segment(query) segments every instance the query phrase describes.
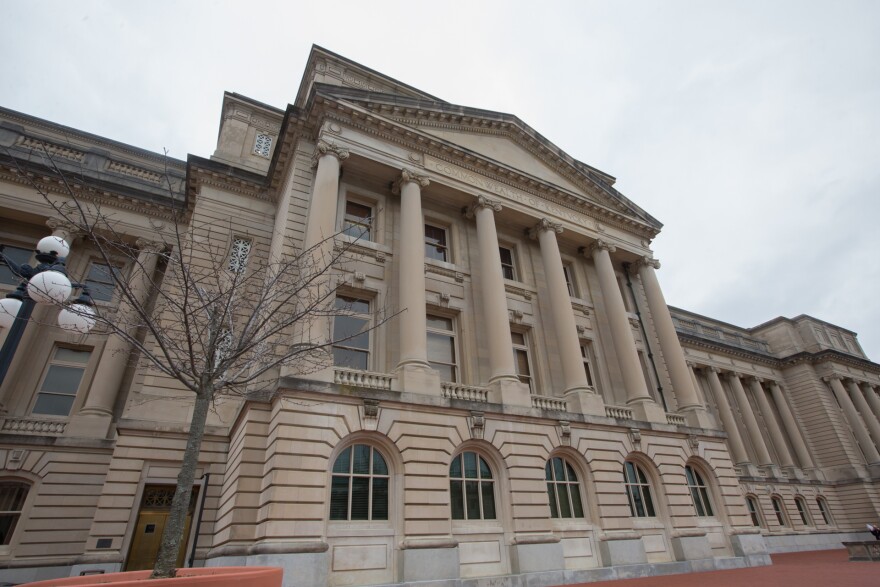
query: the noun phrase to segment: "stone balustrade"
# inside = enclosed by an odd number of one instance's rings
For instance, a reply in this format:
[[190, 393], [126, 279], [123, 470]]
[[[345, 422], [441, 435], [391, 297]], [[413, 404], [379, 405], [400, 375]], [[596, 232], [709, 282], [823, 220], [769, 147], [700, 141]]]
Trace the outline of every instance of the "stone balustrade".
[[18, 434], [28, 434], [48, 436], [59, 436], [63, 434], [68, 422], [51, 419], [31, 418], [6, 418], [2, 424], [2, 432]]
[[619, 419], [633, 419], [633, 410], [629, 408], [618, 406], [607, 406], [606, 404], [605, 409], [606, 416], [609, 417]]
[[441, 393], [444, 398], [455, 399], [487, 403], [488, 399], [488, 390], [481, 387], [469, 386], [453, 382], [441, 382]]
[[671, 413], [667, 413], [666, 416], [667, 422], [672, 425], [682, 426], [686, 424], [686, 420], [685, 416], [678, 414]]
[[531, 398], [533, 407], [539, 409], [561, 411], [567, 411], [567, 405], [566, 401], [560, 398], [536, 395], [532, 395]]
[[391, 390], [392, 375], [387, 374], [341, 368], [334, 368], [334, 381], [336, 384], [375, 389], [386, 390]]

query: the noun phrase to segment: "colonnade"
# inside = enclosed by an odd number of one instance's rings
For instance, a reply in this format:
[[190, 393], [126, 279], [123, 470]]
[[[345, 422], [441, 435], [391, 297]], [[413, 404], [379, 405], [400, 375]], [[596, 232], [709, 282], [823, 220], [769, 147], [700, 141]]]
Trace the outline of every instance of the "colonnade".
[[[396, 371], [401, 378], [411, 378], [413, 373], [421, 373], [420, 382], [439, 391], [439, 381], [432, 385], [428, 374], [424, 262], [422, 247], [424, 224], [421, 200], [422, 190], [430, 185], [429, 179], [404, 168], [393, 190], [400, 196], [400, 245], [395, 252], [399, 260], [398, 291], [402, 313], [397, 319], [401, 349]], [[527, 390], [520, 389], [513, 355], [507, 301], [496, 227], [496, 214], [502, 210], [501, 203], [478, 194], [465, 214], [476, 222], [482, 308], [481, 323], [488, 347], [489, 387], [501, 389], [500, 397], [506, 402], [531, 404]], [[530, 235], [538, 241], [547, 281], [551, 324], [558, 347], [565, 397], [580, 397], [582, 405], [593, 406], [588, 409], [604, 415], [604, 407], [595, 390], [588, 383], [582, 358], [574, 311], [568, 293], [557, 238], [563, 227], [547, 218], [539, 218]], [[621, 368], [627, 404], [633, 407], [636, 417], [665, 421], [665, 413], [654, 401], [645, 382], [630, 324], [611, 258], [616, 249], [601, 239], [582, 250], [595, 264], [614, 347]], [[661, 349], [668, 366], [679, 408], [685, 411], [704, 410], [687, 370], [683, 353], [654, 271], [658, 265], [652, 259], [645, 259], [637, 266], [656, 325]], [[340, 163], [348, 156], [348, 151], [319, 140], [316, 156], [317, 168], [304, 246], [309, 248], [335, 232], [335, 205], [338, 196]], [[329, 326], [318, 331], [329, 333]]]
[[833, 374], [824, 378], [841, 408], [845, 420], [852, 432], [868, 465], [880, 463], [880, 412], [880, 400], [873, 385], [837, 374]]

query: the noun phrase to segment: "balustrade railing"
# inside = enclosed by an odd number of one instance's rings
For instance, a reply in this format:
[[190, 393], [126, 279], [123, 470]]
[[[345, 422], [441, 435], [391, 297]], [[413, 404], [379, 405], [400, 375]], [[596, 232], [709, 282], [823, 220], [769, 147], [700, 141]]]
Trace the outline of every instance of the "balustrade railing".
[[441, 382], [441, 393], [444, 398], [456, 399], [486, 403], [488, 400], [488, 390], [481, 387], [469, 386], [453, 382]]
[[336, 384], [384, 390], [391, 390], [392, 376], [388, 374], [340, 368], [334, 368], [334, 381]]
[[685, 416], [678, 414], [671, 413], [667, 413], [666, 418], [668, 423], [674, 425], [686, 425], [686, 420]]
[[566, 401], [560, 398], [536, 395], [531, 395], [532, 403], [532, 407], [540, 409], [562, 411], [567, 411], [567, 405]]
[[605, 405], [605, 412], [607, 417], [615, 418], [620, 419], [633, 419], [633, 409], [617, 406], [613, 406]]
[[3, 432], [21, 434], [33, 434], [49, 436], [59, 436], [64, 433], [67, 423], [66, 421], [34, 418], [6, 418], [3, 422], [0, 428]]

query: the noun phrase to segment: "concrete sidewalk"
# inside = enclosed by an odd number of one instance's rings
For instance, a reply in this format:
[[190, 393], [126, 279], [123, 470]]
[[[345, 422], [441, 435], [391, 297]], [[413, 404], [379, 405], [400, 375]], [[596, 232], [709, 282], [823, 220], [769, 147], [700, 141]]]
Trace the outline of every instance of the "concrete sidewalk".
[[774, 565], [732, 570], [680, 574], [579, 584], [580, 587], [784, 587], [790, 586], [803, 587], [880, 587], [880, 562], [849, 562], [846, 549], [831, 550], [802, 552], [770, 555]]

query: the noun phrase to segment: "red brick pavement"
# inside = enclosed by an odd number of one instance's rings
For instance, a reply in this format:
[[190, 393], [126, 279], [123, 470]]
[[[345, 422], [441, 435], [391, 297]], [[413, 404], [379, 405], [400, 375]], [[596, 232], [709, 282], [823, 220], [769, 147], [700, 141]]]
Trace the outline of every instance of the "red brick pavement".
[[802, 552], [770, 555], [774, 565], [733, 570], [702, 572], [580, 584], [580, 587], [788, 587], [880, 587], [880, 562], [849, 562], [846, 549]]

